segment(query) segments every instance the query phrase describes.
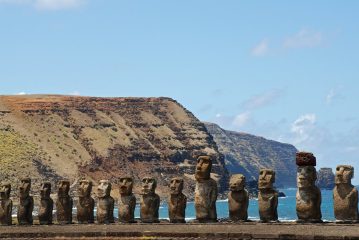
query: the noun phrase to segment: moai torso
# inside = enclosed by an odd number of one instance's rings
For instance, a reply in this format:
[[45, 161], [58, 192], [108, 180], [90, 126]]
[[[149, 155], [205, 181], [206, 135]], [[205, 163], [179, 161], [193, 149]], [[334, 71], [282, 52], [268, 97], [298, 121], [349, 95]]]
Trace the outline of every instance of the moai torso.
[[275, 182], [275, 173], [273, 170], [269, 169], [261, 169], [260, 174], [258, 182], [259, 193], [258, 194], [258, 202], [260, 219], [262, 222], [266, 222], [277, 221], [278, 219], [277, 209], [278, 203], [278, 195], [277, 191], [275, 191], [273, 187], [273, 183]]
[[160, 198], [155, 192], [156, 186], [157, 184], [155, 179], [150, 177], [146, 177], [142, 179], [142, 190], [140, 204], [140, 217], [142, 222], [147, 223], [155, 223], [159, 222], [159, 212]]
[[98, 202], [97, 205], [97, 222], [101, 224], [105, 224], [114, 223], [114, 218], [113, 214], [114, 208], [114, 199], [110, 196], [111, 190], [111, 183], [107, 180], [101, 180], [97, 189]]
[[32, 211], [33, 213], [34, 202], [33, 197], [29, 195], [31, 186], [31, 179], [27, 178], [21, 180], [21, 184], [19, 188], [20, 201], [18, 207], [17, 214], [18, 224], [21, 225], [31, 225], [33, 222]]
[[94, 221], [94, 208], [95, 202], [93, 198], [91, 196], [92, 187], [93, 185], [91, 181], [82, 179], [80, 182], [78, 190], [79, 200], [77, 204], [77, 217], [78, 223], [93, 223]]
[[298, 222], [321, 222], [321, 217], [322, 217], [320, 208], [321, 204], [321, 193], [319, 187], [315, 186], [316, 176], [316, 171], [315, 167], [316, 163], [315, 157], [310, 153], [301, 152], [297, 154], [297, 163], [298, 167], [297, 174], [297, 183], [298, 189], [296, 195], [296, 209], [298, 218]]
[[0, 188], [0, 225], [12, 225], [12, 200], [10, 199], [11, 185], [9, 184], [3, 184]]
[[52, 214], [53, 210], [53, 201], [50, 196], [51, 192], [51, 183], [47, 182], [46, 182], [42, 184], [42, 185], [40, 193], [41, 197], [40, 202], [39, 214], [38, 215], [40, 224], [43, 225], [48, 225], [53, 223], [53, 218]]
[[206, 156], [200, 156], [197, 161], [195, 176], [196, 177], [195, 200], [196, 220], [200, 222], [217, 222], [216, 202], [218, 193], [217, 185], [216, 181], [211, 178], [210, 179], [210, 175], [212, 164], [210, 157]]
[[336, 169], [335, 183], [336, 185], [333, 191], [334, 207], [334, 213], [335, 217], [338, 222], [345, 221], [343, 222], [349, 221], [354, 222], [358, 221], [358, 192], [356, 188], [351, 184], [351, 180], [354, 175], [354, 169], [352, 166], [344, 165], [339, 165]]
[[245, 177], [241, 174], [236, 174], [231, 176], [230, 183], [230, 191], [228, 195], [228, 197], [229, 217], [231, 221], [247, 221], [248, 219], [248, 212], [247, 214], [249, 200], [248, 193], [244, 188], [245, 184]]
[[120, 222], [127, 223], [131, 223], [135, 222], [134, 217], [134, 213], [136, 205], [136, 198], [133, 194], [132, 192], [133, 184], [133, 179], [130, 177], [122, 177], [124, 178], [120, 178], [119, 183], [120, 181], [119, 190], [120, 196], [118, 202], [118, 218]]
[[170, 195], [168, 201], [168, 207], [170, 222], [173, 223], [185, 223], [185, 212], [187, 200], [187, 197], [182, 193], [183, 187], [183, 179], [181, 178], [173, 178], [171, 179], [170, 188]]
[[60, 224], [71, 224], [72, 222], [72, 215], [73, 201], [69, 194], [70, 186], [70, 182], [65, 180], [63, 180], [59, 182], [58, 187], [58, 198], [56, 202], [56, 204], [57, 222]]

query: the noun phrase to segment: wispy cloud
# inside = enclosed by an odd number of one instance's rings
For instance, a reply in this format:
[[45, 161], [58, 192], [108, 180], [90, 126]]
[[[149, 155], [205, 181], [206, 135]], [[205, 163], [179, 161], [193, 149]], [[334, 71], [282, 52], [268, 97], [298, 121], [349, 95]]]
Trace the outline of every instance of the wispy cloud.
[[283, 95], [284, 91], [279, 89], [272, 89], [274, 90], [267, 91], [263, 93], [256, 95], [255, 95], [251, 97], [247, 100], [242, 103], [242, 106], [247, 109], [250, 110], [252, 110], [267, 106], [271, 104], [276, 100]]
[[283, 47], [287, 49], [292, 48], [310, 48], [320, 46], [323, 42], [323, 36], [321, 32], [316, 31], [312, 31], [308, 29], [303, 29], [291, 36], [286, 38], [283, 42]]
[[239, 128], [243, 127], [246, 123], [247, 124], [250, 120], [251, 115], [250, 112], [246, 112], [239, 114], [234, 118], [232, 123], [234, 127]]
[[257, 44], [257, 45], [253, 47], [251, 51], [251, 55], [257, 57], [263, 56], [267, 54], [269, 50], [269, 47], [267, 39], [263, 39], [262, 41]]
[[72, 92], [68, 95], [79, 96], [80, 96], [80, 92], [78, 91], [74, 91]]
[[25, 5], [29, 5], [39, 10], [59, 10], [75, 8], [79, 7], [85, 4], [87, 0], [0, 0], [0, 4], [6, 4]]
[[291, 131], [294, 135], [294, 139], [293, 140], [294, 144], [300, 144], [308, 140], [315, 126], [316, 120], [316, 116], [313, 112], [308, 114], [304, 114], [299, 117], [293, 122], [291, 127]]
[[16, 93], [16, 95], [26, 95], [26, 92], [18, 92], [20, 93]]
[[330, 90], [326, 96], [325, 100], [328, 105], [332, 104], [335, 101], [341, 99], [345, 98], [344, 97], [341, 93], [341, 91], [342, 87], [338, 87], [334, 88], [330, 89]]

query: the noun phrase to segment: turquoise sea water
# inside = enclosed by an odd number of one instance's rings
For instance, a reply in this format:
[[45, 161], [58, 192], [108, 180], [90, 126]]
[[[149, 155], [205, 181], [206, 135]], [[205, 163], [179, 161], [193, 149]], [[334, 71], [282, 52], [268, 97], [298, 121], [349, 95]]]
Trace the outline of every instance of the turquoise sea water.
[[[294, 188], [292, 189], [280, 189], [278, 190], [285, 193], [286, 197], [279, 198], [278, 209], [278, 214], [279, 220], [284, 221], [293, 221], [297, 219], [296, 212], [296, 201], [295, 197], [296, 193], [296, 189]], [[322, 190], [322, 203], [321, 207], [322, 213], [322, 219], [328, 221], [333, 221], [334, 219], [332, 192], [331, 190]], [[228, 201], [224, 200], [217, 200], [217, 212], [218, 218], [228, 218]], [[255, 220], [259, 220], [258, 207], [258, 203], [256, 199], [251, 199], [249, 204], [248, 213], [249, 219]], [[194, 202], [188, 202], [186, 210], [186, 220], [194, 219], [195, 217]], [[162, 204], [160, 208], [159, 214], [161, 219], [168, 219], [168, 209], [166, 204]], [[135, 212], [135, 217], [139, 219], [139, 205], [137, 205]], [[115, 215], [117, 218], [117, 209], [115, 209]]]

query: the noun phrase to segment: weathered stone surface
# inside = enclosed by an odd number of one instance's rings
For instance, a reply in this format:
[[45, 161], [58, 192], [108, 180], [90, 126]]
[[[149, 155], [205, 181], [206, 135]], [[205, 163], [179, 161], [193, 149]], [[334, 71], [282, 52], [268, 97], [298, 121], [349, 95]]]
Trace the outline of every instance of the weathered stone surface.
[[314, 153], [304, 152], [297, 152], [296, 155], [296, 162], [297, 166], [316, 166], [316, 157], [312, 154]]
[[5, 183], [0, 186], [0, 225], [11, 225], [12, 223], [12, 201], [10, 198], [11, 188], [11, 184], [7, 183]]
[[170, 195], [168, 199], [168, 204], [169, 218], [171, 223], [185, 223], [185, 212], [187, 200], [187, 198], [182, 192], [184, 184], [183, 178], [177, 177], [171, 179], [170, 186]]
[[19, 188], [19, 195], [20, 199], [18, 207], [17, 214], [18, 224], [21, 225], [30, 225], [33, 223], [33, 219], [32, 214], [34, 206], [34, 201], [32, 196], [30, 196], [31, 183], [31, 179], [29, 178], [22, 178], [21, 181]]
[[97, 190], [98, 201], [97, 206], [97, 222], [101, 224], [106, 224], [113, 223], [114, 221], [114, 217], [113, 213], [114, 209], [114, 199], [110, 196], [112, 184], [107, 180], [100, 180]]
[[317, 173], [317, 177], [316, 184], [320, 189], [324, 189], [331, 190], [334, 188], [335, 184], [335, 176], [331, 168], [320, 168], [320, 169]]
[[216, 202], [218, 193], [217, 185], [216, 181], [211, 178], [210, 176], [212, 165], [212, 159], [208, 156], [199, 156], [197, 160], [196, 170], [195, 175], [196, 181], [195, 196], [195, 200], [196, 220], [200, 222], [217, 222]]
[[[312, 161], [308, 161], [308, 166], [299, 165], [297, 171], [297, 183], [298, 189], [296, 195], [296, 210], [298, 219], [297, 222], [321, 222], [321, 217], [322, 217], [320, 208], [321, 204], [321, 193], [319, 188], [315, 185], [316, 177], [317, 179], [316, 170]], [[313, 156], [310, 153], [309, 156]], [[300, 162], [301, 164], [304, 162]]]
[[93, 198], [91, 196], [92, 188], [93, 184], [91, 180], [81, 179], [79, 183], [78, 192], [79, 200], [77, 204], [77, 217], [78, 223], [93, 223], [94, 221], [94, 210], [95, 202]]
[[40, 202], [39, 214], [38, 215], [40, 224], [43, 225], [48, 225], [53, 223], [53, 205], [54, 205], [53, 201], [50, 196], [51, 192], [51, 183], [49, 182], [44, 182], [41, 187], [40, 194], [41, 197]]
[[339, 221], [350, 221], [354, 222], [358, 221], [358, 192], [356, 188], [351, 184], [351, 180], [354, 175], [354, 167], [347, 165], [338, 165], [336, 168], [335, 185], [336, 185], [333, 191], [334, 205], [334, 212], [335, 218]]
[[134, 218], [134, 214], [136, 203], [136, 198], [133, 193], [132, 191], [133, 187], [133, 178], [131, 177], [123, 177], [119, 179], [119, 192], [120, 196], [118, 202], [118, 218], [120, 222], [127, 223], [131, 223], [135, 222]]
[[157, 180], [151, 177], [146, 177], [142, 179], [142, 188], [140, 204], [140, 217], [142, 222], [147, 223], [155, 223], [159, 222], [159, 212], [160, 198], [155, 192], [157, 185]]
[[60, 224], [71, 224], [72, 222], [72, 215], [73, 201], [69, 194], [70, 186], [70, 182], [66, 180], [60, 180], [58, 186], [58, 192], [57, 196], [58, 196], [56, 203], [56, 208], [57, 222]]
[[236, 222], [237, 221], [247, 221], [248, 219], [248, 214], [247, 209], [248, 211], [249, 198], [247, 190], [244, 188], [246, 183], [246, 180], [244, 175], [240, 174], [236, 174], [231, 176], [229, 185], [230, 191], [228, 195], [229, 217], [229, 219]]
[[271, 169], [261, 169], [259, 177], [258, 186], [259, 189], [258, 200], [259, 209], [260, 221], [265, 222], [279, 221], [278, 220], [277, 208], [278, 204], [278, 192], [273, 188], [273, 184], [275, 181], [275, 172]]

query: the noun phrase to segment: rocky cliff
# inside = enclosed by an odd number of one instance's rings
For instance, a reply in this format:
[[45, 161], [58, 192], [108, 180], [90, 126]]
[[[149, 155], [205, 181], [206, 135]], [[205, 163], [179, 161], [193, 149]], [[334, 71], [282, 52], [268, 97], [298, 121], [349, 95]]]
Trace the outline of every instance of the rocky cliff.
[[180, 104], [169, 98], [105, 98], [50, 95], [27, 95], [23, 96], [0, 96], [0, 181], [11, 181], [15, 189], [20, 177], [28, 176], [33, 179], [35, 193], [42, 180], [49, 180], [54, 183], [61, 178], [66, 178], [75, 184], [80, 177], [86, 177], [96, 182], [101, 179], [110, 179], [114, 184], [113, 196], [117, 195], [116, 183], [119, 176], [132, 175], [135, 179], [135, 193], [139, 194], [140, 179], [148, 174], [158, 178], [158, 192], [164, 197], [167, 193], [169, 179], [173, 176], [184, 176], [186, 181], [185, 188], [185, 193], [192, 197], [194, 189], [194, 178], [195, 160], [198, 155], [205, 154], [211, 155], [214, 161], [212, 177], [218, 181], [221, 193], [227, 188], [228, 174], [224, 164], [224, 157], [219, 153], [215, 143], [203, 124]]
[[241, 173], [245, 175], [248, 180], [257, 179], [260, 168], [273, 168], [276, 172], [276, 185], [279, 186], [291, 187], [296, 186], [296, 174], [295, 155], [297, 150], [293, 145], [282, 143], [245, 133], [224, 130], [217, 125], [212, 123], [205, 123], [207, 129], [214, 139], [217, 144], [219, 150], [225, 157], [226, 166], [230, 173]]
[[318, 172], [317, 173], [317, 179], [316, 183], [319, 188], [331, 190], [334, 188], [335, 184], [335, 176], [332, 170], [332, 168], [320, 168]]

